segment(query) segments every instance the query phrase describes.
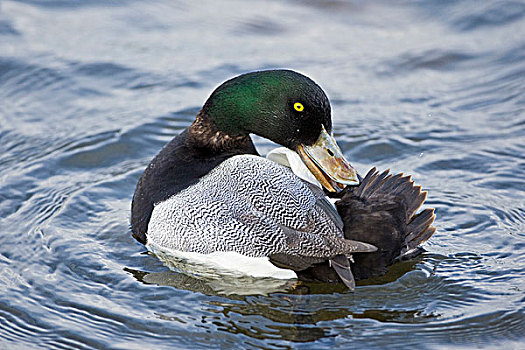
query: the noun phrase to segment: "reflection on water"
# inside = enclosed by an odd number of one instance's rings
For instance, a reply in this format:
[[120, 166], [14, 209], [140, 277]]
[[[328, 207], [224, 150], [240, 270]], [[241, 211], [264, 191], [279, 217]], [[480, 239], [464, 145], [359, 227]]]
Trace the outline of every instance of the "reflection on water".
[[[398, 2], [312, 1], [191, 2], [187, 1], [61, 1], [3, 0], [0, 9], [0, 348], [307, 348], [490, 347], [522, 348], [524, 343], [525, 237], [525, 143], [525, 53], [525, 5], [515, 1]], [[230, 77], [248, 71], [275, 67], [295, 69], [312, 77], [325, 89], [332, 102], [334, 133], [345, 155], [362, 174], [373, 166], [412, 174], [415, 181], [429, 191], [428, 206], [436, 208], [438, 232], [425, 246], [427, 252], [416, 259], [393, 265], [385, 277], [359, 282], [354, 294], [337, 285], [233, 276], [167, 264], [132, 239], [129, 228], [130, 201], [138, 176], [161, 147], [189, 124], [214, 87]], [[264, 154], [275, 145], [255, 137], [257, 148]]]
[[[437, 315], [425, 314], [424, 309], [401, 310], [391, 309], [368, 309], [362, 305], [357, 305], [352, 293], [348, 292], [344, 287], [330, 284], [297, 282], [243, 277], [213, 274], [213, 270], [203, 272], [205, 277], [170, 271], [151, 273], [125, 268], [125, 271], [130, 273], [141, 283], [173, 287], [203, 294], [214, 298], [207, 301], [208, 311], [225, 316], [229, 322], [222, 322], [221, 318], [211, 317], [213, 323], [221, 330], [236, 334], [243, 334], [262, 339], [272, 338], [290, 341], [307, 342], [327, 336], [337, 336], [324, 327], [315, 327], [318, 324], [341, 319], [370, 319], [387, 323], [391, 322], [408, 324], [430, 322], [437, 319]], [[323, 300], [322, 295], [337, 296], [339, 303], [328, 303]], [[164, 314], [158, 314], [162, 319], [180, 322], [180, 320]], [[383, 280], [396, 277], [389, 273]], [[410, 279], [417, 284], [417, 278], [409, 277], [404, 280]], [[253, 323], [248, 321], [252, 318], [256, 318]], [[343, 304], [340, 299], [348, 299]], [[367, 293], [365, 289], [360, 293]]]
[[194, 270], [199, 273], [194, 276], [187, 273], [178, 273], [170, 271], [154, 272], [148, 272], [133, 270], [125, 267], [125, 271], [132, 273], [137, 280], [147, 284], [153, 284], [165, 286], [172, 286], [179, 289], [183, 289], [208, 295], [256, 295], [260, 294], [265, 295], [276, 292], [285, 292], [294, 288], [295, 281], [267, 278], [257, 278], [246, 276], [219, 274], [205, 267]]
[[[342, 293], [343, 294], [351, 293], [343, 284], [336, 284], [300, 281], [293, 279], [258, 278], [227, 270], [219, 270], [215, 267], [166, 254], [159, 251], [155, 253], [149, 251], [144, 253], [158, 259], [170, 269], [159, 272], [150, 272], [137, 270], [125, 267], [125, 271], [130, 273], [139, 281], [146, 284], [154, 284], [162, 286], [172, 286], [178, 289], [183, 289], [208, 295], [232, 296], [255, 295], [268, 295], [274, 293], [285, 293], [297, 295]], [[416, 269], [416, 263], [422, 260], [422, 256], [407, 261], [403, 261], [389, 267], [387, 273], [382, 276], [356, 282], [358, 286], [386, 284], [397, 280], [408, 272]], [[415, 274], [410, 279], [416, 278], [415, 284], [419, 283]]]

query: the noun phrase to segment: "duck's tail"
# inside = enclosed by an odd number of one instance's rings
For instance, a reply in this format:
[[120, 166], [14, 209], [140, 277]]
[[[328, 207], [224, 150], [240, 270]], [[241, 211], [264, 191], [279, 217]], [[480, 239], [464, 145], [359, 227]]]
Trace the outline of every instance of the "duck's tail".
[[299, 279], [307, 281], [321, 281], [330, 282], [343, 281], [349, 288], [353, 287], [352, 274], [356, 281], [383, 275], [387, 272], [387, 267], [397, 261], [415, 257], [424, 250], [419, 246], [430, 238], [437, 229], [431, 225], [435, 218], [434, 209], [427, 209], [417, 212], [425, 200], [427, 193], [423, 191], [411, 181], [410, 176], [403, 176], [403, 174], [391, 175], [388, 170], [380, 174], [374, 167], [367, 174], [358, 187], [348, 187], [342, 192], [342, 197], [336, 204], [337, 210], [342, 219], [345, 238], [348, 239], [372, 244], [378, 248], [376, 252], [358, 253], [352, 253], [353, 261], [350, 265], [347, 258], [333, 261], [316, 264], [304, 270], [296, 271]]
[[344, 223], [344, 230], [345, 238], [370, 243], [378, 247], [378, 251], [373, 253], [358, 253], [354, 254], [355, 263], [351, 265], [356, 279], [364, 279], [381, 275], [385, 273], [387, 267], [396, 261], [413, 257], [422, 252], [420, 245], [430, 238], [437, 228], [431, 226], [435, 218], [434, 209], [426, 209], [417, 213], [427, 196], [427, 192], [421, 190], [421, 186], [415, 186], [410, 177], [402, 174], [393, 175], [389, 174], [389, 169], [380, 174], [374, 167], [367, 174], [358, 187], [349, 187], [345, 190], [341, 200], [336, 203], [338, 211]]

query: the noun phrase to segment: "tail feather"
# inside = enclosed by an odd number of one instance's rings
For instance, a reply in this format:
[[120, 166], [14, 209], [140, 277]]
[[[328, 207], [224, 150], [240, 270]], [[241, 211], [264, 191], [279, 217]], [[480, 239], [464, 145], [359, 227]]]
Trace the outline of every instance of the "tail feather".
[[435, 219], [434, 209], [426, 209], [421, 212], [407, 225], [407, 231], [410, 233], [406, 236], [404, 244], [409, 247], [413, 248], [425, 242], [434, 232], [436, 227], [430, 227]]
[[416, 186], [412, 180], [410, 175], [406, 176], [402, 174], [398, 174], [390, 177], [386, 177], [381, 183], [381, 186], [372, 193], [366, 190], [360, 195], [364, 198], [369, 198], [376, 195], [399, 197], [399, 201], [403, 202], [406, 206], [405, 217], [405, 222], [408, 223], [413, 219], [419, 209], [423, 204], [427, 196], [427, 191], [421, 191], [421, 186]]
[[364, 190], [365, 192], [365, 186], [362, 186], [364, 182], [365, 183], [368, 185], [365, 185], [369, 187], [373, 184], [372, 183], [371, 179], [373, 175], [377, 174], [376, 168], [372, 168], [367, 174], [364, 179], [361, 180], [359, 186], [356, 191], [356, 195], [360, 195]]
[[[401, 249], [400, 254], [394, 259], [397, 260], [405, 259], [408, 257], [414, 257], [420, 254], [412, 254], [418, 249], [423, 249], [419, 246], [427, 241], [435, 232], [436, 228], [430, 225], [427, 229], [420, 233], [417, 237], [412, 240], [406, 242], [405, 246]], [[423, 252], [425, 250], [418, 250], [419, 253]]]
[[378, 175], [378, 173], [375, 168], [372, 168], [363, 180], [357, 190], [356, 196], [365, 196], [365, 192], [369, 196], [373, 194], [390, 176], [388, 174], [388, 170]]
[[402, 183], [402, 175], [404, 174], [397, 174], [393, 176], [392, 176], [387, 180], [389, 181], [385, 181], [381, 187], [381, 192], [386, 193], [392, 194], [393, 195], [397, 194], [396, 191], [397, 187], [399, 187]]
[[421, 190], [421, 186], [416, 186], [410, 176], [406, 176], [402, 174], [393, 175], [387, 170], [380, 173], [376, 168], [372, 168], [362, 180], [358, 187], [347, 187], [343, 192], [342, 198], [336, 204], [337, 210], [343, 222], [345, 239], [369, 243], [379, 248], [376, 252], [352, 253], [354, 262], [351, 266], [347, 258], [343, 255], [330, 260], [331, 268], [325, 263], [316, 265], [298, 273], [299, 278], [307, 280], [318, 280], [331, 282], [339, 278], [351, 289], [353, 279], [358, 280], [379, 276], [385, 274], [388, 266], [399, 260], [413, 257], [424, 251], [420, 246], [434, 234], [436, 230], [432, 225], [435, 218], [434, 209], [425, 209], [418, 213], [426, 198], [427, 192]]
[[367, 174], [358, 188], [347, 188], [341, 200], [336, 204], [344, 223], [345, 238], [371, 243], [379, 248], [376, 253], [354, 254], [355, 264], [351, 265], [356, 279], [362, 279], [382, 274], [386, 271], [386, 267], [403, 257], [416, 255], [423, 250], [418, 247], [432, 236], [436, 231], [435, 227], [431, 226], [435, 218], [434, 209], [426, 209], [417, 213], [427, 197], [427, 192], [421, 190], [421, 186], [416, 186], [410, 176], [389, 174], [389, 170], [379, 173], [376, 168], [372, 168]]
[[407, 198], [407, 214], [409, 214], [407, 222], [414, 218], [417, 212], [423, 204], [427, 197], [427, 192], [425, 191], [421, 191], [421, 186], [414, 186], [410, 194], [410, 197]]

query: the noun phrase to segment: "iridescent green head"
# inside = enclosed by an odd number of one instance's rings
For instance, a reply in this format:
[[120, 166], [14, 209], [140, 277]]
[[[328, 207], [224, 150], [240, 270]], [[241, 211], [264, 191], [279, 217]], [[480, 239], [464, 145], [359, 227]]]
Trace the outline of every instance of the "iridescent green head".
[[218, 129], [232, 136], [253, 133], [261, 136], [294, 150], [301, 144], [311, 145], [315, 142], [321, 133], [322, 127], [329, 132], [331, 131], [331, 113], [329, 100], [323, 90], [308, 77], [290, 70], [272, 70], [248, 73], [241, 75], [225, 82], [214, 91], [204, 105], [203, 112], [209, 116]]
[[[214, 127], [222, 136], [221, 141], [238, 138], [244, 138], [251, 133], [264, 137], [297, 152], [307, 167], [325, 188], [330, 191], [338, 191], [347, 185], [353, 185], [358, 183], [356, 172], [344, 158], [335, 141], [330, 134], [332, 128], [330, 103], [324, 91], [308, 77], [290, 70], [271, 70], [244, 74], [227, 81], [221, 85], [212, 93], [199, 114], [213, 123]], [[204, 129], [199, 132], [202, 137], [216, 138]]]

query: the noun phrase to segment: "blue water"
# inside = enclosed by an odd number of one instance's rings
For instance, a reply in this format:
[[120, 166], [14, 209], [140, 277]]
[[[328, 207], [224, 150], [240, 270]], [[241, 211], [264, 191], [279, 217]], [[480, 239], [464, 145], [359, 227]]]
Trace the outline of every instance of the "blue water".
[[[525, 339], [525, 4], [520, 1], [220, 1], [4, 1], [0, 1], [0, 349], [58, 348], [62, 349], [229, 348], [446, 348], [524, 348]], [[414, 260], [395, 265], [386, 277], [360, 283], [353, 294], [333, 285], [309, 284], [310, 294], [302, 295], [288, 283], [250, 278], [227, 278], [210, 274], [200, 276], [175, 266], [167, 267], [132, 238], [129, 230], [130, 204], [136, 181], [152, 157], [175, 135], [187, 126], [215, 86], [242, 72], [276, 67], [294, 69], [311, 77], [323, 87], [332, 101], [335, 134], [346, 156], [362, 174], [372, 166], [410, 174], [430, 193], [426, 205], [437, 209], [437, 233], [425, 246], [427, 253]], [[259, 137], [255, 142], [263, 154], [274, 145]]]

